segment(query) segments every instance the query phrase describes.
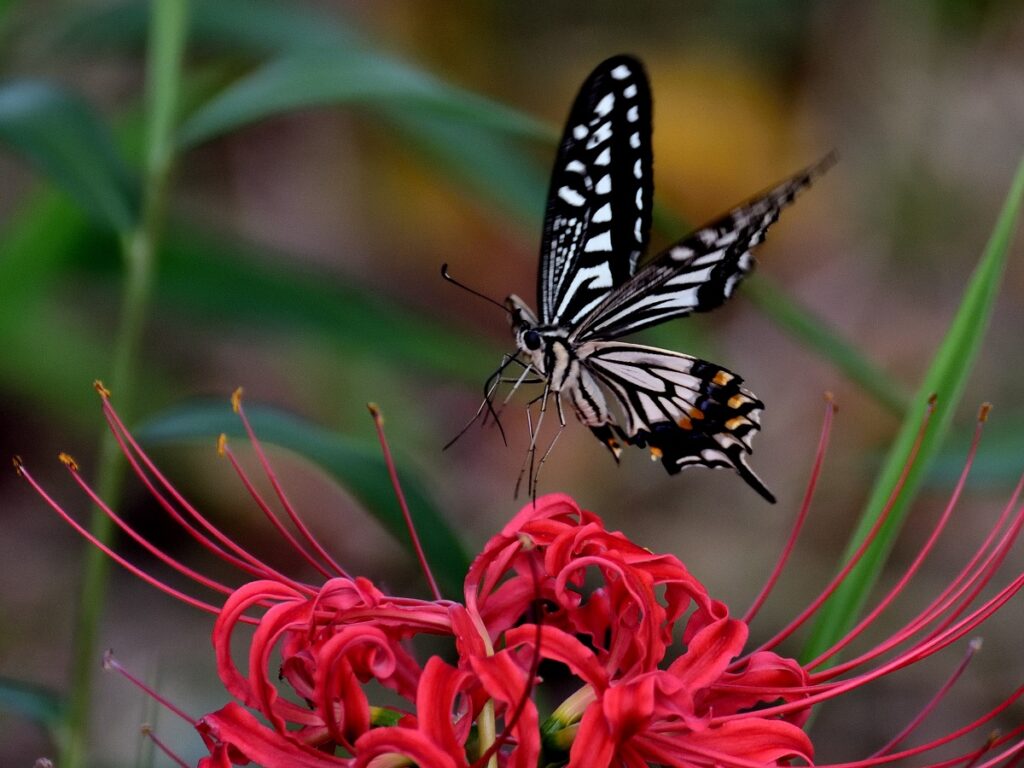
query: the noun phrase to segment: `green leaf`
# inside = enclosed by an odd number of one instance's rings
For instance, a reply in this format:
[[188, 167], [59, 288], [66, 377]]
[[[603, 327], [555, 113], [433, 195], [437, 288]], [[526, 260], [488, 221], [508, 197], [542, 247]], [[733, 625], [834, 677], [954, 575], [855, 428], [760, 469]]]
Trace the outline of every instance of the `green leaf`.
[[184, 147], [193, 146], [254, 122], [297, 109], [346, 104], [399, 107], [405, 115], [423, 114], [483, 126], [496, 133], [543, 141], [551, 139], [553, 134], [543, 124], [523, 114], [465, 90], [449, 85], [421, 70], [379, 52], [356, 48], [342, 48], [283, 55], [240, 80], [191, 116], [182, 126], [179, 138]]
[[846, 553], [846, 559], [855, 551], [878, 519], [908, 462], [916, 436], [924, 419], [930, 394], [937, 395], [937, 406], [900, 495], [869, 549], [823, 608], [804, 652], [804, 658], [814, 658], [833, 644], [853, 626], [877, 579], [918, 488], [941, 444], [958, 404], [990, 319], [1024, 196], [1024, 164], [1023, 160], [1018, 168], [1009, 193], [981, 259], [969, 281], [959, 308], [946, 335], [942, 341], [896, 437]]
[[310, 329], [332, 339], [349, 351], [369, 355], [405, 366], [412, 365], [478, 385], [488, 364], [499, 356], [499, 351], [481, 339], [444, 323], [410, 310], [385, 297], [355, 285], [345, 286], [335, 279], [290, 268], [284, 259], [252, 259], [253, 249], [186, 232], [183, 227], [170, 227], [160, 257], [160, 273], [157, 289], [159, 300], [223, 322]]
[[0, 140], [31, 163], [66, 192], [96, 219], [120, 232], [128, 232], [136, 221], [139, 208], [137, 185], [124, 166], [106, 126], [87, 104], [76, 96], [51, 84], [34, 81], [17, 81], [0, 87]]
[[[188, 38], [191, 44], [208, 47], [222, 55], [228, 53], [261, 54], [276, 51], [307, 51], [313, 48], [347, 47], [356, 43], [357, 36], [336, 16], [319, 13], [298, 4], [271, 0], [194, 0], [190, 5]], [[90, 8], [71, 13], [56, 37], [60, 45], [83, 49], [141, 47], [146, 37], [151, 0], [129, 0]]]
[[[411, 550], [408, 535], [379, 446], [376, 441], [360, 440], [334, 433], [279, 410], [247, 404], [246, 412], [260, 440], [293, 451], [325, 471], [345, 488], [400, 542]], [[399, 459], [398, 464], [399, 476], [428, 561], [444, 591], [448, 596], [460, 594], [469, 561], [457, 536], [435, 506], [422, 480]], [[150, 444], [199, 439], [213, 439], [221, 433], [244, 440], [245, 434], [238, 418], [225, 403], [206, 403], [182, 406], [166, 411], [143, 424], [136, 433], [139, 438]]]
[[535, 157], [523, 149], [522, 143], [482, 125], [463, 121], [456, 121], [424, 112], [410, 113], [400, 107], [382, 108], [381, 113], [401, 137], [399, 145], [407, 148], [419, 159], [428, 161], [436, 170], [441, 178], [447, 177], [471, 191], [474, 199], [497, 203], [518, 218], [529, 232], [537, 230], [542, 219], [547, 179]]
[[20, 715], [30, 720], [41, 724], [52, 730], [59, 726], [64, 710], [62, 700], [57, 692], [29, 683], [0, 676], [0, 709]]

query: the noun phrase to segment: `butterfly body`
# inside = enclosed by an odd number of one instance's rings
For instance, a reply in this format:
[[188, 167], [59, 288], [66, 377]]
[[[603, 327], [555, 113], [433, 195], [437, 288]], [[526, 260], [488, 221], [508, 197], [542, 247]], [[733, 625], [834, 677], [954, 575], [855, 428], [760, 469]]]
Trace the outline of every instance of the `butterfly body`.
[[583, 84], [570, 112], [552, 172], [541, 246], [536, 312], [515, 294], [506, 299], [517, 350], [513, 357], [525, 368], [519, 382], [531, 373], [544, 384], [537, 426], [531, 421], [531, 458], [536, 450], [537, 432], [549, 399], [554, 401], [562, 424], [563, 399], [618, 460], [624, 445], [644, 446], [672, 475], [689, 466], [733, 469], [769, 502], [775, 498], [749, 467], [750, 441], [759, 428], [763, 404], [730, 370], [682, 353], [618, 341], [620, 337], [674, 318], [712, 309], [726, 301], [755, 263], [749, 250], [761, 242], [783, 208], [833, 162], [830, 156], [694, 231], [641, 265], [649, 239], [653, 193], [650, 91], [642, 64], [630, 56], [616, 56], [598, 65]]

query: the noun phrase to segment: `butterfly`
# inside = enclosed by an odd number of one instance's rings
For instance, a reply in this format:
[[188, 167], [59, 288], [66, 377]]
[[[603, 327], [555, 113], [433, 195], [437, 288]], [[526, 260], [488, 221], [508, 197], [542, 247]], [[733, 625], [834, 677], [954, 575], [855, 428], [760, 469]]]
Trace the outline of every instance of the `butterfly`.
[[[764, 405], [743, 383], [743, 378], [716, 364], [674, 351], [618, 341], [621, 337], [669, 320], [715, 309], [728, 299], [755, 264], [750, 250], [761, 242], [783, 208], [835, 161], [831, 155], [695, 230], [641, 265], [650, 237], [653, 195], [651, 132], [652, 104], [646, 72], [638, 59], [621, 54], [601, 62], [585, 80], [570, 111], [551, 176], [544, 221], [538, 276], [536, 313], [516, 294], [505, 301], [517, 347], [485, 384], [485, 403], [492, 413], [491, 397], [499, 381], [543, 383], [536, 425], [530, 415], [530, 481], [535, 493], [537, 436], [550, 400], [555, 404], [560, 423], [564, 428], [563, 399], [618, 462], [624, 444], [646, 448], [673, 475], [690, 466], [733, 469], [769, 503], [776, 499], [747, 463]], [[518, 379], [501, 379], [506, 368], [516, 362], [524, 369]]]

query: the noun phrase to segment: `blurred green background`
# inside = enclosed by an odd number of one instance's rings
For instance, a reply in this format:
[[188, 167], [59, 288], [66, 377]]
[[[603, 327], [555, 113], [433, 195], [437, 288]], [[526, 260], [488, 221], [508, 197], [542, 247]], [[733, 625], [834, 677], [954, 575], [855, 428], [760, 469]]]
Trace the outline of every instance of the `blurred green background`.
[[[128, 404], [135, 423], [158, 421], [180, 435], [205, 432], [177, 417], [230, 418], [227, 396], [241, 384], [251, 406], [271, 406], [301, 419], [292, 448], [270, 452], [293, 499], [337, 560], [396, 591], [426, 593], [413, 561], [376, 517], [393, 507], [382, 485], [338, 484], [377, 456], [367, 401], [381, 405], [393, 448], [420, 505], [439, 512], [472, 552], [520, 506], [511, 493], [528, 439], [521, 398], [504, 412], [508, 449], [495, 429], [472, 430], [445, 453], [440, 449], [476, 410], [481, 384], [513, 342], [502, 314], [440, 280], [439, 265], [488, 295], [533, 297], [544, 192], [558, 131], [581, 80], [603, 57], [629, 51], [646, 61], [654, 95], [655, 188], [663, 213], [655, 247], [683, 234], [671, 221], [702, 221], [836, 148], [841, 162], [784, 216], [760, 251], [760, 274], [720, 311], [654, 329], [645, 340], [711, 359], [738, 372], [767, 405], [752, 464], [780, 499], [770, 508], [731, 473], [694, 471], [670, 478], [641, 451], [628, 452], [618, 469], [585, 429], [572, 422], [545, 467], [540, 491], [566, 491], [642, 544], [676, 554], [720, 597], [741, 612], [755, 595], [786, 535], [810, 471], [827, 389], [841, 405], [819, 495], [797, 556], [753, 630], [765, 638], [801, 608], [832, 573], [906, 407], [948, 326], [997, 216], [1024, 146], [1024, 4], [1007, 0], [922, 2], [569, 2], [389, 3], [193, 0], [162, 203], [151, 210], [145, 94], [148, 4], [0, 1], [0, 454], [20, 454], [67, 508], [84, 520], [89, 506], [52, 457], [66, 449], [92, 477], [103, 420], [91, 382], [110, 378], [121, 308], [122, 251], [151, 213], [155, 271]], [[912, 559], [960, 469], [978, 403], [996, 404], [973, 480], [950, 535], [885, 625], [893, 627], [945, 583], [1003, 504], [1024, 465], [1024, 273], [1015, 245], [991, 323], [947, 440], [931, 468], [891, 566]], [[30, 685], [24, 692], [67, 690], [85, 545], [16, 478], [0, 475], [0, 677]], [[209, 647], [210, 620], [115, 568], [98, 642], [197, 716], [224, 703]], [[884, 743], [924, 702], [958, 658], [954, 652], [822, 712], [814, 732], [822, 760], [852, 759]], [[154, 426], [150, 443], [167, 474], [219, 523], [298, 574], [208, 439], [160, 439]], [[201, 753], [199, 739], [117, 678], [99, 678], [92, 703], [91, 765], [138, 764], [138, 724], [157, 718], [158, 731], [191, 761]], [[924, 731], [933, 735], [965, 723], [1002, 699], [1024, 675], [1018, 604], [990, 623], [985, 651]], [[138, 483], [128, 482], [119, 509], [163, 548], [209, 572], [221, 571], [166, 521]], [[0, 711], [0, 765], [24, 765], [57, 752], [48, 729], [22, 707]], [[153, 560], [121, 547], [151, 570]]]

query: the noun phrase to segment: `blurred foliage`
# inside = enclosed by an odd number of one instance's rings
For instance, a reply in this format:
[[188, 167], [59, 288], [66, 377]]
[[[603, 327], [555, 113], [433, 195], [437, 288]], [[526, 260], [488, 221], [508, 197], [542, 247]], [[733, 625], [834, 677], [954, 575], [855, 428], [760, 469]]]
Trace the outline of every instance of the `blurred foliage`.
[[[657, 153], [660, 237], [677, 238], [709, 202], [760, 187], [835, 145], [851, 168], [823, 202], [813, 194], [797, 208], [815, 210], [814, 244], [790, 242], [796, 259], [752, 280], [740, 294], [790, 340], [781, 342], [730, 307], [714, 318], [655, 329], [647, 339], [700, 353], [759, 354], [764, 368], [775, 361], [777, 400], [814, 401], [835, 369], [850, 381], [853, 399], [865, 395], [890, 415], [853, 420], [862, 455], [877, 456], [897, 414], [904, 425], [867, 507], [875, 515], [902, 462], [925, 395], [939, 390], [941, 416], [932, 431], [916, 479], [941, 485], [959, 470], [956, 442], [940, 444], [969, 375], [1011, 241], [1005, 225], [993, 239], [978, 275], [910, 408], [907, 381], [918, 381], [932, 343], [911, 336], [914, 315], [932, 333], [960, 292], [958, 281], [985, 220], [966, 223], [954, 212], [990, 210], [1016, 146], [1004, 147], [981, 180], [949, 170], [961, 157], [930, 158], [919, 145], [961, 147], [948, 136], [977, 130], [961, 122], [974, 113], [973, 54], [1018, 84], [1020, 13], [1009, 0], [954, 0], [841, 7], [803, 0], [665, 4], [650, 20], [623, 3], [545, 3], [372, 7], [256, 0], [194, 0], [189, 10], [188, 59], [167, 145], [169, 219], [155, 240], [157, 268], [153, 311], [135, 387], [150, 440], [185, 440], [238, 429], [224, 409], [171, 403], [221, 384], [213, 369], [244, 379], [255, 399], [276, 399], [331, 426], [326, 429], [282, 411], [250, 406], [259, 434], [321, 467], [405, 543], [378, 452], [356, 434], [347, 390], [370, 373], [393, 394], [399, 467], [448, 594], [455, 594], [466, 557], [455, 534], [479, 515], [479, 499], [494, 496], [483, 448], [450, 483], [428, 484], [408, 467], [444, 465], [438, 453], [500, 352], [435, 276], [442, 260], [476, 286], [507, 291], [532, 282], [548, 164], [557, 133], [542, 113], [560, 120], [578, 78], [602, 56], [628, 49], [655, 61], [654, 91], [718, 144], [714, 156], [692, 158], [694, 165], [732, 162], [743, 175], [696, 191], [678, 160], [696, 129], [654, 121], [668, 151]], [[41, 413], [49, 430], [87, 434], [98, 426], [91, 380], [109, 371], [127, 238], [140, 225], [147, 144], [138, 72], [145, 53], [151, 3], [45, 4], [0, 0], [0, 39], [9, 76], [0, 82], [0, 142], [15, 160], [0, 210], [0, 398]], [[1020, 411], [991, 425], [978, 472], [1004, 486], [1014, 481], [1021, 453]], [[60, 704], [17, 683], [0, 686], [0, 704], [52, 726]], [[771, 425], [790, 455], [798, 449], [808, 415], [794, 406]], [[725, 100], [753, 94], [732, 125], [707, 124], [702, 98]], [[1009, 365], [984, 381], [1007, 399], [1023, 394]], [[633, 481], [620, 475], [618, 495], [631, 508], [651, 475]], [[870, 589], [874, 575], [859, 580], [844, 602], [847, 620]], [[917, 65], [899, 69], [919, 51], [931, 52], [932, 92]], [[308, 155], [310, 179], [296, 200], [293, 164]], [[580, 472], [599, 498], [613, 483], [588, 467]], [[302, 356], [310, 370], [288, 371], [300, 343], [318, 351]], [[759, 108], [757, 100], [781, 103], [786, 122]], [[832, 499], [837, 520], [862, 500]], [[678, 71], [706, 59], [706, 69], [684, 82]], [[930, 294], [941, 309], [912, 305], [910, 297]], [[664, 513], [672, 523], [678, 501], [665, 494]], [[4, 414], [17, 440], [25, 420]], [[895, 265], [880, 277], [871, 271], [888, 257]], [[46, 431], [30, 449], [52, 448]], [[316, 221], [334, 205], [338, 222]], [[849, 334], [881, 327], [869, 341]]]

